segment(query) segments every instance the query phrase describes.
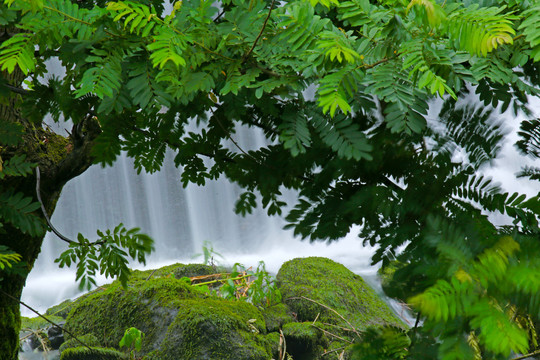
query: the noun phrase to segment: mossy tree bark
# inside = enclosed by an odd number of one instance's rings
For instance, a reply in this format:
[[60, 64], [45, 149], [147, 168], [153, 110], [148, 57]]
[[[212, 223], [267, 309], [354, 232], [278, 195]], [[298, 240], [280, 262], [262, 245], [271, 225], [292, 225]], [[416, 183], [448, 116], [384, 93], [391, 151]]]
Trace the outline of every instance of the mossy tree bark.
[[[22, 140], [16, 147], [5, 147], [0, 150], [3, 161], [9, 160], [13, 155], [24, 153], [29, 161], [39, 165], [41, 174], [41, 196], [45, 207], [49, 215], [53, 212], [63, 186], [71, 179], [85, 171], [92, 163], [90, 152], [93, 142], [100, 130], [97, 120], [90, 115], [80, 121], [67, 138], [53, 132], [41, 123], [31, 123], [21, 116], [21, 106], [25, 91], [20, 88], [24, 78], [23, 74], [15, 72], [12, 74], [0, 73], [0, 79], [6, 82], [13, 91], [11, 97], [0, 100], [0, 122], [16, 122], [24, 128]], [[18, 356], [20, 323], [20, 307], [18, 302], [3, 294], [0, 294], [0, 360], [16, 360]], [[30, 272], [39, 253], [43, 240], [43, 236], [33, 237], [8, 224], [4, 224], [4, 232], [0, 234], [0, 245], [4, 245], [22, 256], [22, 261], [26, 262], [26, 269]], [[12, 189], [36, 200], [36, 175], [14, 178], [6, 177], [0, 181], [0, 189]], [[7, 273], [0, 282], [0, 289], [19, 300], [27, 278]], [[4, 28], [0, 28], [0, 34], [5, 38], [10, 33]], [[36, 210], [37, 215], [45, 222], [45, 216]]]

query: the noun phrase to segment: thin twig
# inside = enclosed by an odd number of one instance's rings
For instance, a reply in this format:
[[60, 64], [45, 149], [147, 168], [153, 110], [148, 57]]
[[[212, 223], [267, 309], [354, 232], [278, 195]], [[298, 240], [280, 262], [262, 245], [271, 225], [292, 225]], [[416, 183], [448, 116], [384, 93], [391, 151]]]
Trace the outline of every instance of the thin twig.
[[314, 320], [312, 324], [314, 325], [317, 321], [320, 315], [320, 312], [319, 312]]
[[154, 269], [151, 273], [146, 279], [145, 281], [148, 281], [153, 275], [156, 271], [158, 269]]
[[321, 324], [328, 326], [334, 327], [339, 329], [343, 331], [352, 332], [354, 332], [355, 331], [349, 328], [337, 325], [324, 322]]
[[259, 161], [254, 157], [243, 149], [232, 137], [227, 131], [217, 116], [215, 116], [215, 113], [211, 110], [213, 115], [214, 115], [216, 120], [218, 124], [221, 128], [227, 135], [227, 136], [240, 151], [245, 155], [251, 158], [258, 164], [259, 164]]
[[540, 350], [537, 350], [531, 353], [514, 358], [511, 360], [519, 360], [526, 359], [526, 358], [540, 354]]
[[322, 356], [343, 350], [347, 348], [347, 346], [342, 346], [344, 347], [341, 347], [331, 350], [326, 351], [321, 354], [321, 356]]
[[323, 304], [312, 299], [308, 298], [304, 296], [299, 296], [301, 297], [294, 297], [288, 298], [293, 300], [296, 299], [301, 299], [305, 300], [310, 301], [323, 307], [335, 313], [336, 314], [349, 325], [353, 332], [359, 337], [361, 337], [360, 333], [359, 333], [353, 325], [338, 312], [335, 310]]
[[254, 49], [264, 30], [271, 15], [274, 6], [275, 0], [272, 0], [268, 14], [258, 35], [249, 51], [244, 55], [242, 59], [242, 64], [252, 52]]
[[350, 344], [352, 344], [352, 342], [337, 335], [321, 328], [313, 324], [310, 325], [312, 326], [328, 335], [332, 336], [342, 341], [346, 342]]
[[[55, 234], [62, 240], [70, 244], [80, 244], [79, 242], [71, 240], [63, 235], [53, 226], [51, 221], [47, 213], [40, 194], [40, 170], [38, 165], [36, 168], [36, 192], [39, 203], [40, 203], [42, 212], [45, 218], [47, 223], [53, 232]], [[99, 240], [101, 241], [96, 240], [96, 241], [86, 244], [90, 246], [98, 245], [102, 245], [107, 241], [103, 240]]]
[[75, 335], [63, 327], [54, 322], [43, 315], [31, 307], [20, 300], [11, 295], [0, 288], [0, 292], [2, 293], [13, 300], [19, 303], [33, 312], [42, 318], [56, 327], [60, 329], [74, 338], [74, 339], [87, 348], [91, 351], [93, 351], [93, 349], [89, 346], [76, 337]]
[[46, 210], [40, 195], [40, 170], [38, 165], [36, 168], [36, 190], [37, 198], [41, 206], [41, 209], [47, 223], [53, 232], [55, 234], [62, 240], [70, 244], [76, 243], [78, 243], [72, 240], [71, 240], [60, 233], [52, 224]]
[[282, 330], [281, 329], [279, 330], [280, 334], [280, 345], [282, 344], [282, 346], [280, 346], [280, 352], [279, 360], [285, 360], [286, 352], [286, 340]]

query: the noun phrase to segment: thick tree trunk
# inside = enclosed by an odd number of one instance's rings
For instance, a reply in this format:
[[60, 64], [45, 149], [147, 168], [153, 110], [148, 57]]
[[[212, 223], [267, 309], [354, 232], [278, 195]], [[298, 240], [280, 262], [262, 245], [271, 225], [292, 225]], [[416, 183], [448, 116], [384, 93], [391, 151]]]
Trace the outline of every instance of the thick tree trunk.
[[[52, 132], [39, 124], [32, 124], [20, 117], [21, 95], [14, 93], [8, 100], [0, 102], [0, 121], [6, 121], [20, 123], [24, 128], [23, 140], [17, 147], [3, 148], [1, 155], [4, 161], [16, 154], [24, 153], [29, 161], [36, 163], [40, 167], [41, 177], [41, 196], [46, 209], [49, 215], [53, 212], [62, 188], [66, 182], [82, 173], [91, 165], [92, 161], [90, 150], [94, 140], [100, 131], [97, 120], [89, 116], [85, 119], [81, 119], [80, 125], [73, 129], [71, 136], [66, 138]], [[18, 359], [20, 319], [20, 307], [18, 302], [0, 292], [0, 360], [14, 360]], [[22, 261], [26, 262], [26, 268], [29, 272], [32, 268], [41, 248], [43, 236], [34, 237], [24, 233], [8, 224], [4, 224], [4, 232], [0, 234], [0, 245], [4, 245], [22, 256]], [[10, 188], [36, 200], [36, 178], [35, 174], [24, 178], [20, 177], [14, 178], [6, 177], [0, 181], [0, 192]], [[9, 294], [19, 300], [26, 281], [26, 276], [0, 274], [0, 290]], [[15, 88], [19, 88], [23, 77], [19, 74], [10, 74], [2, 73], [0, 76]], [[45, 216], [39, 211], [35, 212], [45, 223]]]

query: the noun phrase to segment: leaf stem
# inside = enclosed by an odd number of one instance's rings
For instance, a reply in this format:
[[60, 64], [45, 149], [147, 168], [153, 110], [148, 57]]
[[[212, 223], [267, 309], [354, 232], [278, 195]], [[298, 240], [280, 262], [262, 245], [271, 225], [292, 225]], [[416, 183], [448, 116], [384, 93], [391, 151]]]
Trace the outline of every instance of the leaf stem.
[[251, 54], [254, 49], [264, 30], [271, 15], [274, 6], [275, 0], [272, 0], [269, 11], [266, 18], [265, 19], [262, 27], [257, 37], [252, 45], [250, 49], [242, 58], [242, 63], [244, 63], [249, 55]]

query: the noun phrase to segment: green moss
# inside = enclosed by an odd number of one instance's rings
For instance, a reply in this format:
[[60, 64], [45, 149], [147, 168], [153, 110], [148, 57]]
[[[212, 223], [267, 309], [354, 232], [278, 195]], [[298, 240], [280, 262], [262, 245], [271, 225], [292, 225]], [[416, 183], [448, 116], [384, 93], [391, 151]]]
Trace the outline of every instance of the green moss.
[[46, 157], [51, 162], [57, 164], [61, 162], [66, 156], [69, 153], [71, 144], [69, 138], [57, 135], [53, 132], [47, 131], [46, 140], [48, 141], [44, 141], [43, 144], [46, 148], [46, 151], [40, 153], [42, 157]]
[[[2, 306], [0, 309], [0, 354], [8, 359], [13, 359], [17, 358], [17, 353], [19, 346], [18, 329], [19, 331], [21, 322], [19, 310], [16, 306]], [[12, 333], [10, 329], [16, 329]]]
[[280, 339], [280, 334], [277, 332], [272, 332], [265, 335], [266, 342], [267, 341], [270, 345], [271, 349], [272, 359], [276, 359], [279, 357]]
[[142, 270], [144, 271], [138, 270], [133, 270], [130, 277], [130, 282], [145, 281], [148, 279], [165, 278], [173, 278], [175, 272], [177, 268], [182, 268], [186, 266], [186, 265], [179, 263], [169, 265], [165, 266], [158, 269]]
[[95, 293], [77, 302], [70, 314], [65, 325], [66, 329], [77, 336], [89, 333], [95, 335], [100, 342], [106, 346], [117, 346], [127, 328], [136, 327], [146, 334], [143, 343], [143, 354], [153, 350], [161, 343], [169, 325], [176, 316], [180, 305], [184, 299], [192, 299], [204, 297], [201, 293], [194, 290], [188, 285], [178, 280], [169, 278], [159, 278], [146, 281], [135, 281], [129, 289], [123, 289], [117, 281], [103, 291]]
[[[76, 337], [86, 345], [93, 347], [101, 345], [98, 340], [94, 335], [90, 334], [86, 334], [84, 335]], [[77, 339], [73, 338], [71, 339], [66, 341], [60, 346], [59, 351], [62, 352], [68, 348], [81, 347], [82, 345]]]
[[60, 360], [125, 360], [128, 358], [126, 354], [117, 351], [113, 349], [108, 348], [104, 348], [92, 347], [89, 349], [85, 347], [76, 347], [67, 349], [61, 353]]
[[179, 267], [175, 270], [174, 275], [177, 279], [181, 279], [183, 277], [190, 277], [206, 275], [210, 275], [218, 273], [223, 272], [224, 268], [218, 267], [216, 268], [212, 266], [201, 264], [190, 264]]
[[294, 259], [283, 264], [277, 276], [278, 285], [289, 308], [296, 313], [299, 321], [313, 321], [318, 317], [320, 321], [347, 327], [347, 323], [333, 312], [316, 303], [303, 299], [293, 299], [303, 296], [325, 305], [338, 312], [356, 328], [361, 330], [373, 325], [391, 325], [404, 326], [400, 319], [398, 319], [390, 309], [364, 281], [361, 277], [353, 273], [342, 265], [326, 258], [316, 257]]
[[[21, 329], [31, 329], [35, 330], [42, 329], [46, 328], [52, 325], [52, 324], [41, 317], [38, 316], [33, 318], [21, 317]], [[64, 318], [58, 316], [50, 315], [51, 316], [46, 316], [48, 319], [56, 323], [63, 322]]]
[[177, 317], [169, 328], [160, 350], [150, 354], [146, 359], [172, 360], [181, 359], [244, 360], [267, 360], [271, 358], [272, 345], [261, 333], [265, 332], [265, 325], [262, 315], [257, 308], [250, 304], [239, 301], [229, 301], [218, 299], [205, 299], [203, 300], [186, 300], [182, 302]]
[[275, 305], [262, 309], [262, 313], [266, 324], [266, 328], [268, 332], [277, 332], [285, 324], [294, 321], [293, 317], [290, 313], [288, 307], [284, 304], [280, 303]]

